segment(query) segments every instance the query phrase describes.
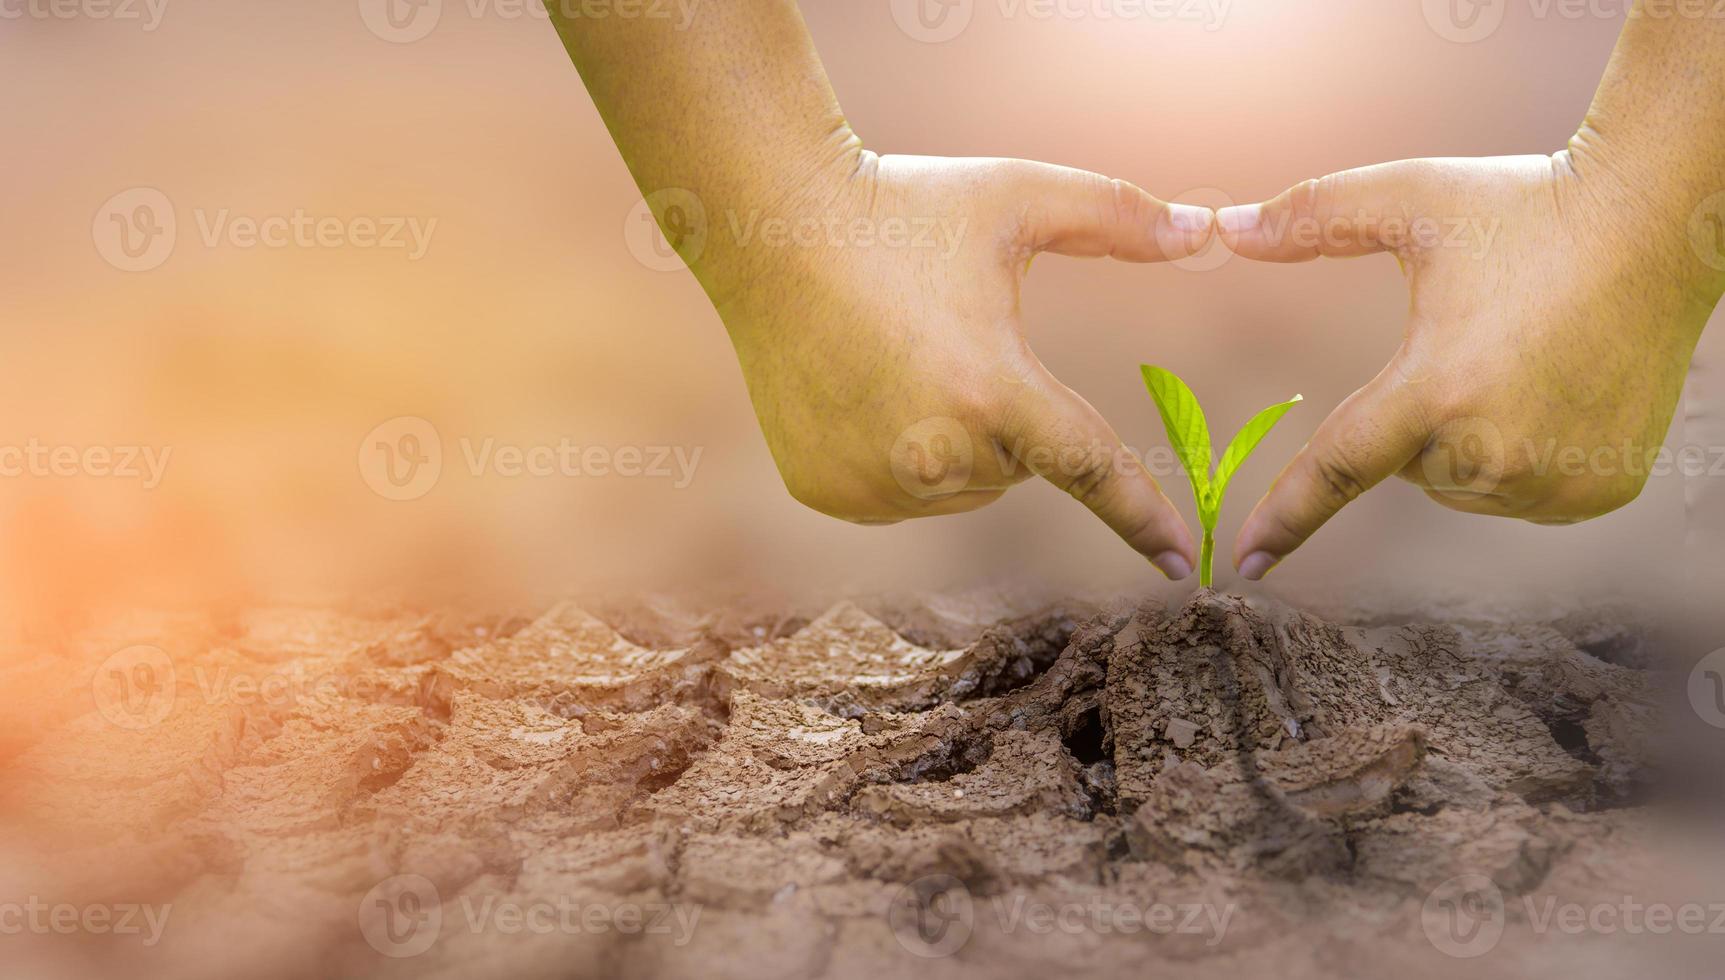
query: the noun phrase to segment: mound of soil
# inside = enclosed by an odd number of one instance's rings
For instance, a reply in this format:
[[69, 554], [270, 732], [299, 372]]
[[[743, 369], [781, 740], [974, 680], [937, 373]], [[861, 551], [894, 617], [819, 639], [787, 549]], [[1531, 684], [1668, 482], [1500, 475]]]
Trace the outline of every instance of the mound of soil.
[[[1610, 976], [1680, 967], [1709, 935], [1561, 927], [1564, 908], [1694, 903], [1699, 849], [1651, 805], [1662, 688], [1643, 639], [1589, 618], [1518, 624], [1342, 626], [1275, 604], [1203, 592], [1175, 611], [1152, 605], [1022, 607], [951, 600], [834, 606], [814, 616], [691, 610], [665, 601], [564, 603], [534, 618], [267, 608], [213, 620], [141, 616], [40, 652], [0, 679], [10, 713], [28, 723], [0, 744], [5, 822], [0, 901], [157, 913], [155, 933], [46, 926], [0, 934], [0, 950], [22, 975], [587, 977], [689, 975], [751, 977], [1142, 975], [1166, 968], [1185, 976]], [[1612, 663], [1576, 646], [1589, 639], [1626, 654]]]

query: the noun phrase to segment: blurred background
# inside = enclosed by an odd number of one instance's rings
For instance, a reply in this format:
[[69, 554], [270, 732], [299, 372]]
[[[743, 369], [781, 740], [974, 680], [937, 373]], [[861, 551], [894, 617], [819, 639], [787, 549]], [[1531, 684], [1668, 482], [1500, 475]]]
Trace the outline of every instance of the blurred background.
[[[113, 449], [115, 468], [134, 449], [136, 476], [56, 475], [50, 454], [36, 471], [0, 479], [0, 591], [8, 616], [43, 629], [112, 605], [445, 589], [523, 597], [570, 591], [739, 587], [764, 591], [946, 589], [1025, 578], [1060, 589], [1174, 590], [1079, 506], [1044, 484], [1029, 484], [978, 514], [876, 529], [846, 526], [799, 507], [784, 491], [759, 433], [721, 323], [687, 271], [658, 268], [631, 239], [641, 200], [552, 28], [535, 4], [446, 0], [381, 11], [368, 0], [312, 4], [142, 0], [114, 7], [11, 4], [0, 22], [0, 129], [10, 177], [0, 187], [0, 317], [7, 382], [0, 390], [0, 445]], [[957, 35], [934, 44], [903, 28], [890, 2], [809, 0], [801, 5], [851, 123], [877, 152], [1027, 157], [1100, 171], [1172, 198], [1208, 204], [1260, 200], [1307, 176], [1409, 156], [1544, 153], [1560, 149], [1585, 113], [1623, 16], [1537, 17], [1532, 4], [1498, 1], [1501, 26], [1475, 41], [1445, 30], [1418, 0], [1245, 0], [1193, 6], [1193, 19], [1095, 17], [1074, 3], [1045, 18], [1016, 3], [975, 2]], [[1099, 407], [1134, 448], [1165, 444], [1136, 365], [1162, 363], [1192, 382], [1217, 429], [1230, 431], [1270, 400], [1307, 396], [1239, 476], [1222, 518], [1223, 554], [1258, 493], [1337, 402], [1376, 373], [1397, 345], [1407, 292], [1391, 258], [1277, 267], [1232, 260], [1153, 268], [1049, 257], [1039, 261], [1022, 298], [1033, 344], [1054, 372]], [[1686, 519], [1683, 479], [1657, 477], [1634, 506], [1578, 528], [1552, 529], [1452, 514], [1396, 482], [1354, 504], [1266, 584], [1285, 593], [1509, 596], [1658, 590], [1681, 575]], [[473, 476], [463, 455], [494, 446], [641, 447], [646, 468], [664, 452], [664, 476]], [[441, 446], [441, 475], [399, 487], [363, 469], [360, 448], [385, 443], [425, 465]], [[248, 227], [300, 216], [309, 230], [253, 243]], [[1704, 339], [1701, 364], [1725, 357], [1725, 331]], [[1190, 493], [1175, 479], [1169, 493], [1190, 516]]]

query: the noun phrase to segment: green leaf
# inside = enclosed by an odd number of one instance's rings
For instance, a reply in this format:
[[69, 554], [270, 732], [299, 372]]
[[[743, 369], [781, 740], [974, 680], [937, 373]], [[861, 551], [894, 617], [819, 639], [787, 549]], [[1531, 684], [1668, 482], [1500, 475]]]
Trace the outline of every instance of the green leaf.
[[1272, 406], [1260, 412], [1249, 421], [1232, 440], [1225, 452], [1211, 484], [1211, 499], [1208, 504], [1212, 509], [1210, 520], [1213, 525], [1228, 484], [1239, 467], [1287, 412], [1302, 400], [1302, 396], [1296, 395], [1289, 401]]
[[1212, 452], [1208, 427], [1196, 396], [1182, 380], [1170, 372], [1157, 367], [1141, 365], [1146, 385], [1158, 408], [1173, 448], [1190, 477], [1201, 514], [1204, 509], [1204, 502], [1209, 493]]
[[1144, 380], [1157, 406], [1174, 449], [1191, 479], [1203, 532], [1200, 556], [1200, 585], [1205, 588], [1211, 587], [1215, 528], [1226, 488], [1236, 471], [1289, 409], [1302, 400], [1299, 394], [1289, 401], [1268, 408], [1254, 416], [1229, 444], [1213, 476], [1210, 437], [1206, 421], [1196, 396], [1180, 378], [1161, 368], [1142, 364]]

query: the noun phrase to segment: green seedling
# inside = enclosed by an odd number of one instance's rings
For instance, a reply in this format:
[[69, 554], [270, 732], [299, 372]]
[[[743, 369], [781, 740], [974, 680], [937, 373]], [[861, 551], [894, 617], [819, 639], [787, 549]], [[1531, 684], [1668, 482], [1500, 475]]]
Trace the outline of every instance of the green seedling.
[[1215, 529], [1227, 485], [1239, 467], [1287, 411], [1303, 399], [1300, 395], [1264, 410], [1251, 419], [1233, 439], [1212, 474], [1213, 459], [1209, 430], [1200, 404], [1191, 390], [1179, 377], [1161, 368], [1143, 365], [1142, 372], [1147, 388], [1155, 401], [1174, 450], [1190, 478], [1203, 531], [1200, 562], [1200, 583], [1202, 588], [1211, 588]]

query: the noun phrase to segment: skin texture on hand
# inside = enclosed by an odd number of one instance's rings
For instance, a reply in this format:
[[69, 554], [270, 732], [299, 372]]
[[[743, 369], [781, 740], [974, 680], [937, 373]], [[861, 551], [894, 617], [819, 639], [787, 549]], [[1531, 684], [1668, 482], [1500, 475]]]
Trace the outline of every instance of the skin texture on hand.
[[1692, 250], [1685, 223], [1649, 207], [1645, 192], [1580, 140], [1555, 156], [1406, 161], [1311, 180], [1264, 204], [1224, 210], [1219, 217], [1222, 239], [1241, 256], [1280, 263], [1391, 252], [1400, 262], [1412, 292], [1402, 345], [1383, 372], [1334, 411], [1254, 509], [1236, 540], [1236, 566], [1247, 579], [1260, 578], [1349, 502], [1390, 475], [1412, 482], [1438, 503], [1454, 510], [1558, 525], [1586, 520], [1625, 505], [1638, 495], [1669, 427], [1695, 345], [1720, 293], [1711, 271]]
[[787, 209], [811, 234], [742, 243], [738, 233], [752, 218], [715, 220], [712, 234], [725, 238], [724, 274], [703, 279], [733, 339], [759, 421], [787, 487], [798, 500], [824, 514], [864, 524], [975, 510], [1032, 476], [1046, 478], [1088, 506], [1123, 539], [1173, 579], [1188, 577], [1197, 557], [1194, 542], [1182, 519], [1139, 460], [1124, 449], [1113, 429], [1088, 403], [1049, 374], [1026, 344], [1019, 317], [1019, 288], [1033, 256], [1042, 252], [1153, 262], [1193, 255], [1213, 237], [1212, 212], [1169, 205], [1128, 184], [1075, 170], [1018, 160], [878, 156], [858, 148], [852, 170]]
[[794, 0], [728, 0], [706, 5], [686, 30], [664, 18], [570, 18], [551, 4], [551, 18], [656, 218], [709, 295], [731, 335], [764, 434], [789, 491], [811, 508], [855, 522], [879, 523], [975, 509], [1032, 475], [1043, 476], [1074, 495], [1169, 577], [1186, 578], [1198, 558], [1190, 532], [1140, 461], [1123, 450], [1113, 430], [1082, 398], [1052, 378], [1027, 347], [1019, 324], [1018, 289], [1032, 256], [1044, 251], [1144, 262], [1184, 257], [1213, 238], [1213, 212], [1165, 205], [1133, 186], [1082, 172], [1022, 161], [880, 157], [866, 150], [843, 118]]
[[1245, 257], [1282, 262], [1389, 252], [1397, 256], [1412, 292], [1401, 348], [1383, 372], [1335, 410], [1251, 513], [1236, 540], [1235, 565], [1246, 579], [1259, 579], [1359, 494], [1395, 474], [1454, 510], [1560, 525], [1586, 520], [1625, 505], [1640, 493], [1670, 425], [1696, 343], [1725, 284], [1725, 19], [1657, 13], [1636, 2], [1584, 125], [1566, 150], [1552, 156], [1410, 161], [1367, 168], [1303, 183], [1267, 203], [1223, 210], [1217, 218], [1223, 242]]

